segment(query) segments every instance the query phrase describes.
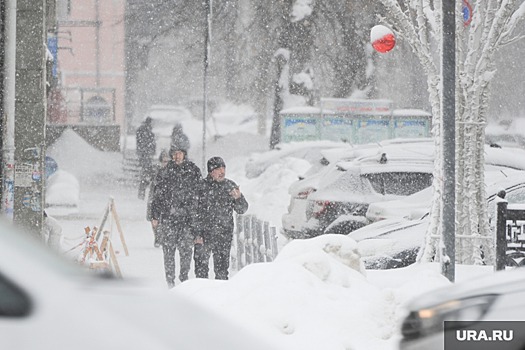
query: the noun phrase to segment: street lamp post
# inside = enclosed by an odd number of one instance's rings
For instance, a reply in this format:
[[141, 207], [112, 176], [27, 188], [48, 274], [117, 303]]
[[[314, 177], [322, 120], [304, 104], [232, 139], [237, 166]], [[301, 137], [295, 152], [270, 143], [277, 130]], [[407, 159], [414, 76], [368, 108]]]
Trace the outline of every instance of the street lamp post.
[[443, 28], [442, 39], [442, 60], [441, 64], [442, 80], [442, 96], [441, 100], [442, 122], [443, 148], [443, 199], [442, 232], [443, 242], [441, 258], [441, 262], [442, 274], [452, 282], [455, 280], [455, 50], [455, 0], [442, 0], [442, 7]]
[[202, 168], [206, 170], [206, 129], [207, 127], [206, 122], [208, 111], [208, 73], [210, 52], [211, 26], [211, 0], [204, 0], [205, 18], [204, 46], [203, 75], [203, 116], [202, 149]]
[[2, 192], [2, 211], [11, 221], [13, 217], [14, 205], [14, 154], [15, 150], [14, 137], [15, 129], [14, 125], [15, 121], [15, 89], [16, 67], [16, 0], [8, 0], [3, 4], [4, 8], [4, 64], [0, 67], [3, 71], [3, 78], [1, 84], [3, 90], [2, 109], [2, 118], [3, 122], [2, 131], [2, 164], [3, 185]]

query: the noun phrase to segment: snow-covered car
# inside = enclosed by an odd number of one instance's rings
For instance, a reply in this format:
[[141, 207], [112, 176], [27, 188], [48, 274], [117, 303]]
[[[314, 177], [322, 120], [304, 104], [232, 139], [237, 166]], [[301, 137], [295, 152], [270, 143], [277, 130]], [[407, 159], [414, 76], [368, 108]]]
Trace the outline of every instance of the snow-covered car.
[[[373, 269], [382, 269], [395, 268], [407, 266], [415, 262], [417, 254], [422, 245], [429, 222], [429, 206], [426, 206], [427, 211], [421, 218], [412, 220], [406, 218], [393, 216], [370, 224], [364, 227], [349, 233], [348, 236], [358, 242], [358, 248], [366, 268]], [[496, 197], [505, 194], [505, 199], [510, 204], [525, 203], [525, 172], [521, 171], [508, 178], [492, 183], [487, 190], [487, 201], [489, 220], [493, 222], [496, 212]], [[524, 253], [514, 252], [513, 259], [521, 260], [525, 257]], [[403, 200], [391, 202], [393, 203], [409, 203], [411, 195]], [[508, 265], [514, 265], [511, 260]], [[417, 208], [418, 213], [422, 208]], [[508, 254], [514, 251], [509, 250]]]
[[[432, 191], [430, 186], [433, 163], [433, 141], [429, 139], [395, 139], [376, 144], [362, 145], [332, 154], [330, 164], [291, 185], [289, 191], [291, 198], [287, 213], [282, 216], [283, 234], [290, 238], [305, 238], [324, 233], [347, 233], [377, 220], [392, 217], [420, 218], [427, 212], [430, 205]], [[517, 172], [525, 170], [525, 150], [511, 147], [495, 148], [488, 145], [485, 148], [485, 172], [488, 185], [511, 176]], [[336, 150], [325, 150], [325, 155]], [[386, 157], [380, 162], [384, 153]], [[414, 194], [421, 190], [421, 194]]]
[[[400, 350], [422, 349], [435, 350], [444, 348], [444, 339], [451, 343], [445, 348], [456, 349], [499, 349], [520, 350], [525, 348], [525, 341], [523, 323], [523, 315], [525, 311], [525, 282], [523, 269], [514, 269], [505, 271], [500, 271], [465, 281], [419, 296], [411, 301], [405, 306], [406, 315], [401, 324], [401, 332], [402, 336], [399, 346]], [[493, 324], [480, 321], [506, 321]], [[499, 331], [494, 334], [492, 326]], [[451, 324], [445, 321], [456, 321]], [[470, 334], [467, 340], [466, 331]], [[507, 321], [520, 321], [512, 323]]]
[[383, 220], [367, 225], [348, 234], [349, 237], [355, 240], [364, 265], [366, 269], [389, 269], [407, 266], [415, 262], [420, 248], [422, 246], [426, 230], [429, 224], [428, 215], [420, 219], [414, 220], [399, 219], [397, 218]]
[[416, 139], [412, 140], [391, 140], [381, 144], [363, 145], [348, 152], [336, 161], [312, 175], [291, 185], [289, 191], [291, 199], [288, 211], [282, 218], [283, 234], [290, 238], [306, 238], [325, 233], [346, 233], [368, 224], [365, 214], [370, 203], [395, 199], [412, 194], [430, 186], [432, 182], [432, 174], [434, 165], [433, 142], [428, 139]]
[[[414, 219], [420, 218], [427, 214], [431, 204], [433, 190], [431, 186], [418, 192], [403, 198], [389, 201], [377, 202], [370, 204], [366, 213], [366, 218], [371, 222], [375, 222], [380, 220], [397, 218]], [[511, 168], [487, 164], [485, 167], [485, 182], [488, 193], [494, 196], [497, 192], [499, 188], [512, 188], [519, 185], [525, 177], [525, 171]], [[509, 196], [515, 196], [511, 192]]]
[[251, 155], [245, 166], [246, 178], [253, 178], [257, 177], [265, 171], [268, 167], [277, 163], [287, 163], [293, 159], [303, 160], [305, 164], [306, 170], [304, 175], [307, 176], [306, 172], [310, 173], [314, 173], [324, 166], [328, 165], [330, 161], [324, 154], [323, 151], [331, 149], [347, 149], [352, 147], [342, 142], [324, 141], [313, 141], [309, 142], [296, 142], [281, 144], [276, 149], [262, 153], [256, 153]]
[[248, 331], [232, 319], [200, 305], [178, 293], [149, 287], [97, 274], [53, 253], [41, 243], [26, 233], [17, 231], [5, 223], [0, 223], [0, 341], [3, 349], [31, 350], [36, 349], [46, 350], [69, 349], [84, 350], [175, 349], [277, 349], [276, 344], [271, 344], [253, 331]]

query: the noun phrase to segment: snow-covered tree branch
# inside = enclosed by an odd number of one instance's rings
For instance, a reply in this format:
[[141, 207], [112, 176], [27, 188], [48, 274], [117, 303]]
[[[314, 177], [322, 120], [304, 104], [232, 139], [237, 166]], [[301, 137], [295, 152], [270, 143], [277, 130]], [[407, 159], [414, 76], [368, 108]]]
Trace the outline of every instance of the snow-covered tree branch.
[[[514, 32], [525, 13], [525, 3], [521, 0], [490, 0], [474, 2], [472, 22], [464, 26], [460, 1], [456, 7], [457, 16], [456, 25], [456, 65], [457, 69], [456, 92], [456, 221], [456, 246], [457, 262], [478, 264], [491, 263], [494, 255], [487, 213], [484, 171], [484, 157], [485, 129], [490, 93], [490, 84], [496, 72], [495, 55], [501, 46], [516, 39]], [[431, 219], [425, 242], [420, 258], [427, 261], [439, 259], [438, 252], [441, 239], [441, 216], [442, 160], [441, 79], [440, 65], [442, 40], [441, 31], [441, 0], [378, 0], [386, 7], [386, 20], [400, 38], [406, 40], [420, 61], [427, 75], [427, 84], [433, 116], [433, 132], [436, 148], [436, 159], [434, 175], [434, 199], [431, 211]]]

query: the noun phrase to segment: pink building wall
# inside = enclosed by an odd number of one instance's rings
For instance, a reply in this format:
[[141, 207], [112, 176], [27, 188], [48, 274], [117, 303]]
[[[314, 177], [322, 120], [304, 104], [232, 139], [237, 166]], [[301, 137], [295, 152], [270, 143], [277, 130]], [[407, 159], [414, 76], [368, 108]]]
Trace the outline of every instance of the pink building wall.
[[[117, 124], [121, 126], [121, 131], [125, 129], [124, 96], [125, 92], [124, 19], [125, 0], [57, 0], [62, 3], [57, 12], [58, 22], [58, 67], [59, 83], [68, 112], [67, 123], [80, 123]], [[83, 108], [86, 113], [86, 102], [91, 98], [97, 96], [104, 98], [115, 114], [108, 119], [87, 118], [81, 119], [81, 96], [82, 92], [84, 100]], [[98, 32], [98, 46], [97, 43], [97, 16], [100, 24]]]

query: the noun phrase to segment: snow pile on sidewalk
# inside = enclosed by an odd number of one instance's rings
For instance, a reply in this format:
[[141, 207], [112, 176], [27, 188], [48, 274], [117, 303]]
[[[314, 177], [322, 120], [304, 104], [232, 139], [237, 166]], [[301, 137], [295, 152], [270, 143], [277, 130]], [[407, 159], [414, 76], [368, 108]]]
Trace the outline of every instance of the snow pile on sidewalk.
[[284, 345], [288, 349], [314, 350], [325, 349], [395, 349], [399, 335], [399, 321], [403, 315], [402, 305], [413, 295], [450, 284], [439, 272], [439, 266], [434, 264], [418, 265], [396, 270], [382, 271], [364, 271], [359, 263], [355, 241], [343, 235], [327, 235], [308, 240], [296, 240], [284, 247], [275, 262], [249, 265], [240, 271], [229, 282], [197, 279], [190, 280], [176, 287], [172, 293], [181, 293], [233, 318], [242, 320], [250, 327], [264, 334], [266, 338]]
[[66, 170], [71, 173], [82, 183], [100, 183], [108, 181], [114, 181], [123, 178], [122, 161], [122, 154], [119, 152], [106, 152], [98, 150], [90, 145], [81, 137], [76, 133], [69, 129], [65, 129], [61, 136], [47, 149], [47, 155], [51, 156], [57, 163], [60, 169]]

